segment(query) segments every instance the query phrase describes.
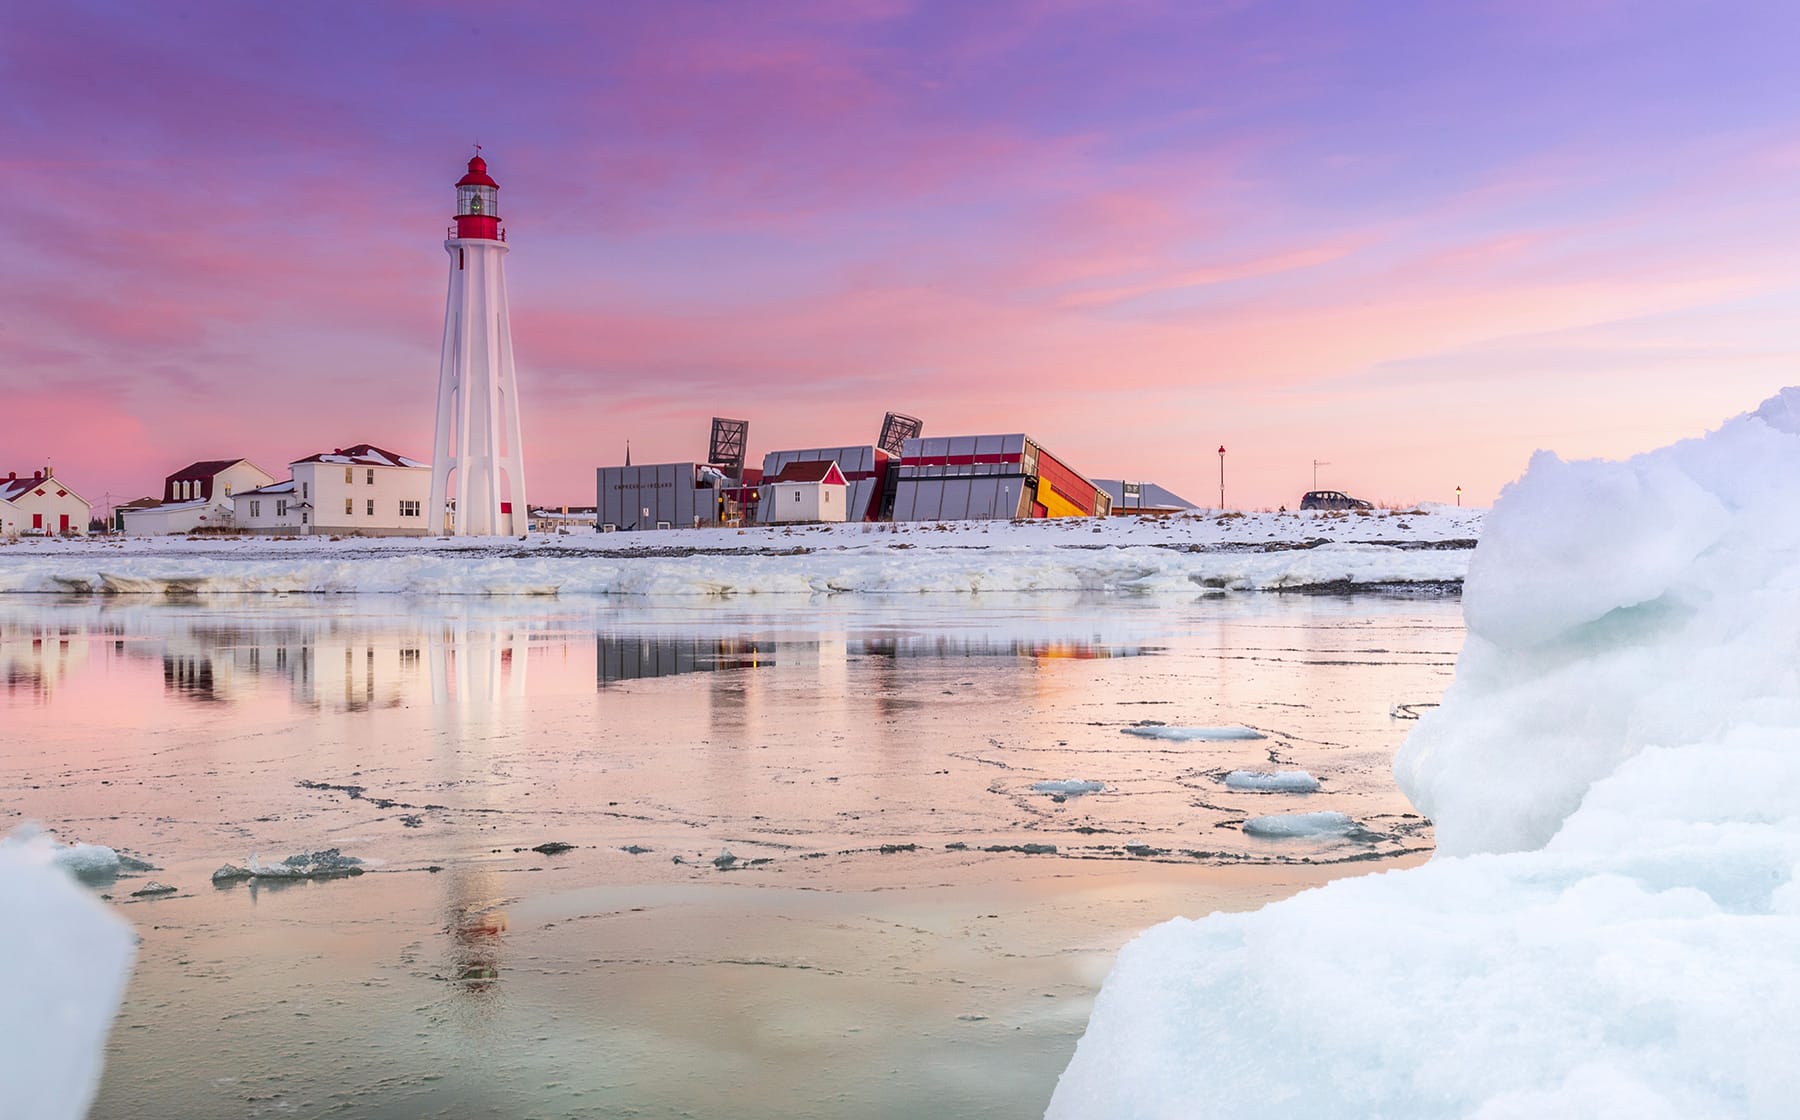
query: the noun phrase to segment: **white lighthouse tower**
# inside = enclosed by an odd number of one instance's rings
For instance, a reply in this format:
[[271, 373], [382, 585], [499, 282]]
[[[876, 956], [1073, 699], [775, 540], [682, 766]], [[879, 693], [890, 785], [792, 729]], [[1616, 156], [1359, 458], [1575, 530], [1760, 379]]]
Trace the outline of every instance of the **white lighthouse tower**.
[[523, 531], [528, 519], [516, 382], [504, 267], [508, 247], [497, 211], [497, 183], [488, 175], [486, 162], [478, 155], [468, 161], [467, 172], [457, 183], [455, 224], [446, 243], [450, 270], [438, 395], [427, 530], [431, 535], [508, 535]]

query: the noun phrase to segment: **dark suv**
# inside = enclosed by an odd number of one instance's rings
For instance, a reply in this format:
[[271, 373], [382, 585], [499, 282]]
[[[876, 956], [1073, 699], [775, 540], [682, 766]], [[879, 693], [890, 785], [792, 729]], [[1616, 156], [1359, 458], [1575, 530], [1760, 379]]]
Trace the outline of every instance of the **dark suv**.
[[1302, 510], [1366, 510], [1374, 508], [1370, 502], [1352, 497], [1338, 491], [1315, 491], [1304, 494], [1300, 504]]

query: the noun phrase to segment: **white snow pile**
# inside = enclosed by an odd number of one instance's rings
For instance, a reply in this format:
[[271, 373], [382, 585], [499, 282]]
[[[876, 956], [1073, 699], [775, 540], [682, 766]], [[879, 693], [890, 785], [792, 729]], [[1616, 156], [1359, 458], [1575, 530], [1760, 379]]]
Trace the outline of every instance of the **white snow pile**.
[[1745, 1117], [1793, 1116], [1800, 1095], [1800, 819], [1800, 390], [1791, 389], [1707, 436], [1617, 463], [1567, 463], [1541, 452], [1491, 512], [1465, 591], [1468, 640], [1442, 707], [1426, 715], [1395, 761], [1402, 788], [1437, 823], [1438, 852], [1425, 867], [1336, 881], [1252, 913], [1168, 922], [1123, 949], [1049, 1109], [1050, 1117], [1159, 1117], [1216, 1115]]
[[1225, 776], [1224, 783], [1227, 788], [1239, 791], [1307, 793], [1316, 792], [1320, 787], [1320, 781], [1305, 770], [1298, 770], [1267, 772], [1244, 770], [1233, 770]]
[[1178, 742], [1189, 741], [1219, 741], [1254, 740], [1266, 738], [1264, 734], [1251, 728], [1238, 725], [1207, 727], [1186, 727], [1155, 724], [1144, 724], [1121, 728], [1122, 733], [1143, 738]]
[[1244, 822], [1242, 829], [1248, 835], [1269, 838], [1316, 837], [1343, 835], [1357, 828], [1354, 820], [1344, 813], [1333, 811], [1314, 812], [1272, 815], [1253, 817]]
[[0, 915], [0, 959], [7, 973], [0, 985], [0, 1116], [55, 1120], [76, 1120], [85, 1116], [98, 1086], [107, 1036], [126, 985], [136, 945], [130, 929], [57, 867], [47, 838], [0, 842]]
[[147, 538], [31, 541], [10, 549], [0, 570], [0, 592], [184, 595], [232, 593], [390, 593], [394, 594], [703, 596], [765, 594], [1091, 591], [1184, 592], [1460, 583], [1473, 553], [1465, 544], [1480, 532], [1480, 511], [1434, 507], [1418, 513], [1353, 516], [1286, 514], [1091, 519], [751, 528], [436, 540], [377, 538], [226, 539]]
[[1034, 782], [1031, 788], [1036, 792], [1067, 796], [1073, 796], [1102, 791], [1105, 787], [1103, 783], [1097, 781], [1068, 779], [1070, 780], [1050, 780]]

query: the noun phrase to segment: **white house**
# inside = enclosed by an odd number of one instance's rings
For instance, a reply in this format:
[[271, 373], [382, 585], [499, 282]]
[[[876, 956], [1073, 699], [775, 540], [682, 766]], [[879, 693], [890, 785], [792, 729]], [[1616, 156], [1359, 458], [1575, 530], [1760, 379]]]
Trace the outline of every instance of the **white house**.
[[236, 528], [253, 534], [272, 535], [291, 535], [306, 531], [296, 496], [296, 481], [291, 479], [255, 489], [237, 492], [232, 495], [233, 519]]
[[198, 461], [166, 477], [161, 502], [155, 506], [123, 509], [124, 532], [139, 535], [160, 535], [191, 532], [204, 529], [231, 529], [235, 525], [232, 498], [235, 492], [256, 489], [274, 482], [273, 476], [248, 460], [240, 459]]
[[38, 535], [87, 535], [91, 505], [54, 477], [53, 469], [47, 465], [41, 471], [22, 477], [13, 472], [0, 482], [0, 501], [12, 508], [0, 510], [0, 531], [8, 535], [23, 533]]
[[763, 507], [771, 512], [766, 521], [773, 523], [796, 522], [844, 522], [847, 518], [846, 481], [836, 462], [831, 460], [810, 460], [791, 462], [773, 478], [765, 480], [770, 501]]
[[297, 493], [291, 496], [289, 510], [300, 515], [300, 532], [384, 536], [423, 536], [427, 531], [425, 504], [431, 481], [431, 465], [367, 444], [363, 444], [306, 457], [289, 465]]

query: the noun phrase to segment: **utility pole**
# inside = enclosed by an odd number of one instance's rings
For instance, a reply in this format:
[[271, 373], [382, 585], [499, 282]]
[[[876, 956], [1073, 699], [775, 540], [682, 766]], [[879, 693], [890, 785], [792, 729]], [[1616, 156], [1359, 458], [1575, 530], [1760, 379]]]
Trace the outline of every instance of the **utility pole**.
[[1313, 483], [1312, 490], [1318, 491], [1318, 467], [1325, 465], [1331, 465], [1329, 461], [1323, 461], [1315, 459], [1312, 461], [1313, 471]]
[[1225, 445], [1219, 445], [1218, 452], [1220, 461], [1219, 490], [1220, 488], [1219, 507], [1222, 512], [1225, 508], [1225, 461], [1226, 449]]

